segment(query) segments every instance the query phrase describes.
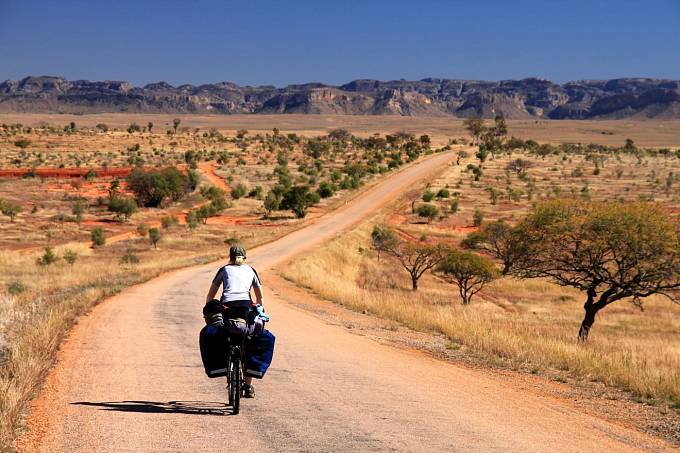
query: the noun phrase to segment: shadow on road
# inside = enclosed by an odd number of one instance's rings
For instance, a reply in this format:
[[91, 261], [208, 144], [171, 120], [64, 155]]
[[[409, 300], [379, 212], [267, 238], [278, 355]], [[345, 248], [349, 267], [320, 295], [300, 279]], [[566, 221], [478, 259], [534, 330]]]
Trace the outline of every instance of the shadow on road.
[[230, 415], [231, 411], [225, 403], [213, 402], [191, 401], [176, 401], [164, 402], [142, 401], [99, 402], [88, 402], [74, 402], [69, 404], [75, 405], [88, 406], [101, 408], [101, 410], [144, 413], [149, 413], [156, 414], [161, 413], [201, 415]]

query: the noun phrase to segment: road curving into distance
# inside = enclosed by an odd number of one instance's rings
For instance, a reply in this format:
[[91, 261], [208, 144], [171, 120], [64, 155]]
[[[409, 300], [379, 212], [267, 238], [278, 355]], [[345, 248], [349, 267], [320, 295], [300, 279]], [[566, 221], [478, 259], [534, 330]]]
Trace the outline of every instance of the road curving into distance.
[[217, 269], [218, 263], [173, 272], [125, 291], [103, 302], [79, 322], [60, 352], [59, 360], [34, 406], [29, 422], [32, 432], [19, 442], [20, 450], [49, 452], [198, 451], [325, 451], [602, 451], [671, 450], [668, 444], [622, 426], [580, 412], [566, 402], [513, 388], [511, 384], [487, 373], [432, 359], [425, 354], [384, 345], [326, 322], [288, 302], [285, 292], [267, 286], [267, 274], [276, 266], [355, 226], [399, 195], [449, 164], [456, 157], [452, 152], [432, 156], [389, 177], [338, 210], [321, 217], [311, 225], [249, 252], [249, 262], [258, 270], [265, 286], [267, 311], [273, 316], [269, 326], [278, 338], [273, 365], [263, 381], [256, 381], [257, 398], [243, 401], [240, 416], [224, 416], [225, 380], [205, 378], [196, 339], [203, 324], [201, 309], [209, 283]]

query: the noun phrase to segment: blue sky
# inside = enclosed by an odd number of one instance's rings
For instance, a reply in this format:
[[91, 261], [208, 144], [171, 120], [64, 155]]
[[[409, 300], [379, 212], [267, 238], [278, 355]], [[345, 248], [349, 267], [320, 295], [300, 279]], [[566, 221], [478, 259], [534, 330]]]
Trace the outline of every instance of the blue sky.
[[496, 80], [537, 76], [560, 82], [571, 80], [643, 76], [680, 79], [680, 0], [614, 0], [436, 1], [366, 0], [322, 1], [136, 0], [62, 0], [58, 1], [0, 0], [0, 80], [21, 78], [27, 75], [61, 75], [70, 79], [127, 80], [137, 85], [163, 80], [173, 84], [231, 81], [241, 84], [270, 84], [278, 86], [311, 81], [338, 84], [359, 78], [392, 79], [418, 79], [426, 77]]

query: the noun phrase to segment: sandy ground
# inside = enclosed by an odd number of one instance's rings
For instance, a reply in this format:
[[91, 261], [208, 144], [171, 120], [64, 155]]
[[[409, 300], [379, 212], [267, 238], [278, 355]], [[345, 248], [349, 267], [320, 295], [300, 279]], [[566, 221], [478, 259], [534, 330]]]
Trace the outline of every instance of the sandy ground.
[[[47, 124], [63, 125], [73, 121], [78, 125], [92, 127], [99, 123], [105, 123], [111, 127], [126, 129], [132, 121], [142, 124], [153, 122], [157, 131], [172, 128], [173, 118], [181, 118], [181, 127], [208, 129], [212, 128], [233, 132], [239, 129], [245, 129], [251, 132], [271, 132], [275, 126], [283, 132], [294, 132], [309, 135], [324, 134], [335, 128], [344, 128], [360, 135], [406, 131], [418, 134], [429, 134], [435, 138], [435, 143], [440, 144], [448, 138], [470, 137], [463, 127], [463, 119], [450, 117], [429, 117], [318, 115], [167, 115], [118, 113], [83, 115], [45, 114], [13, 114], [0, 114], [0, 123], [21, 123], [28, 126]], [[680, 146], [680, 120], [635, 120], [559, 120], [508, 120], [509, 134], [525, 139], [533, 139], [540, 142], [561, 143], [595, 143], [622, 146], [627, 138], [632, 138], [639, 146], [659, 147]]]
[[257, 399], [244, 401], [240, 416], [226, 416], [224, 379], [210, 380], [204, 376], [197, 345], [198, 333], [203, 323], [200, 310], [207, 287], [219, 264], [197, 267], [175, 272], [130, 289], [102, 303], [76, 326], [60, 353], [59, 362], [47, 381], [45, 390], [34, 406], [30, 423], [33, 431], [19, 443], [22, 451], [223, 451], [235, 449], [246, 451], [612, 451], [672, 450], [672, 446], [630, 429], [578, 411], [566, 401], [530, 393], [481, 370], [473, 370], [433, 359], [421, 353], [387, 346], [327, 322], [298, 307], [287, 293], [284, 285], [268, 285], [267, 276], [298, 253], [310, 249], [352, 227], [396, 197], [399, 193], [448, 163], [453, 153], [431, 157], [390, 177], [336, 212], [324, 216], [309, 226], [250, 252], [249, 262], [259, 270], [266, 288], [266, 305], [273, 318], [269, 328], [278, 336], [274, 362], [266, 378], [257, 384]]

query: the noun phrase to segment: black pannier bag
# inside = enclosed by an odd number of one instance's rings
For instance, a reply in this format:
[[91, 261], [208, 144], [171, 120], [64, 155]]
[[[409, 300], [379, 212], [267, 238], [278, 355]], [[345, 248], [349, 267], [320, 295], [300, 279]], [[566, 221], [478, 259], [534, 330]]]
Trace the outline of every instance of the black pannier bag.
[[259, 334], [251, 337], [248, 342], [245, 365], [246, 365], [246, 376], [252, 377], [260, 379], [264, 376], [272, 361], [275, 342], [275, 336], [267, 330], [265, 330]]
[[201, 355], [205, 370], [207, 376], [211, 378], [219, 377], [227, 375], [227, 331], [222, 324], [209, 324], [202, 329], [199, 336], [199, 342]]

